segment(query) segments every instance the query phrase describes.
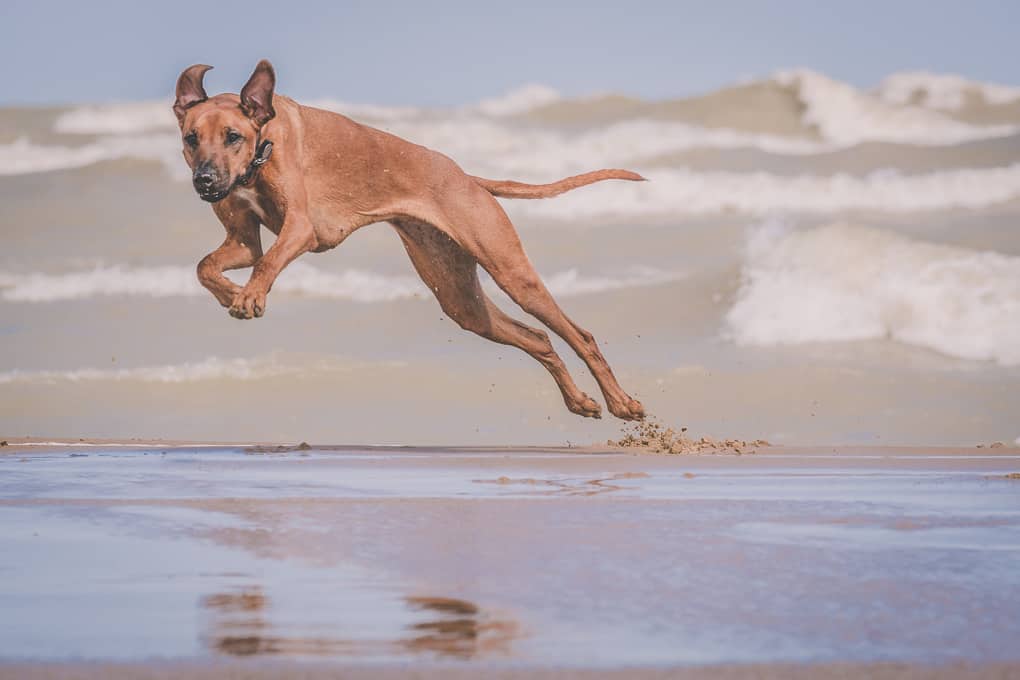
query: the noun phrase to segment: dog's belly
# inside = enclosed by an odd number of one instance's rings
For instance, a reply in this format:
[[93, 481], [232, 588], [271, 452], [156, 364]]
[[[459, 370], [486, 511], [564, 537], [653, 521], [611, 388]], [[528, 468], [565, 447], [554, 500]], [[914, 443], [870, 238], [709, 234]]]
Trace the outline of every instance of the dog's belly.
[[340, 206], [319, 203], [310, 206], [309, 215], [317, 241], [317, 246], [313, 252], [320, 252], [334, 248], [344, 241], [351, 233], [364, 226], [381, 220], [358, 213]]
[[[328, 201], [314, 201], [309, 207], [308, 217], [316, 237], [317, 244], [313, 251], [322, 252], [334, 248], [344, 241], [351, 233], [364, 226], [387, 219], [361, 213], [347, 206]], [[233, 193], [244, 208], [251, 210], [263, 225], [273, 233], [279, 235], [282, 225], [282, 220], [278, 215], [274, 206], [265, 199], [260, 200], [259, 194], [252, 189], [244, 187], [236, 187]]]

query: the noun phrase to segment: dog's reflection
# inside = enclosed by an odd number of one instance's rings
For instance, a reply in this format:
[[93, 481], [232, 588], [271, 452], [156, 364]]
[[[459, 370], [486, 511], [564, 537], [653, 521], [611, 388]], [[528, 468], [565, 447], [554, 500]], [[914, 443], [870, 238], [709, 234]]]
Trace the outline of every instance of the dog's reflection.
[[405, 602], [415, 610], [430, 614], [430, 620], [413, 624], [409, 628], [416, 635], [401, 642], [411, 652], [431, 652], [450, 657], [469, 658], [488, 653], [508, 653], [511, 641], [517, 636], [517, 627], [514, 622], [490, 617], [479, 611], [477, 606], [467, 601], [450, 598], [426, 597], [408, 597]]
[[209, 595], [200, 602], [211, 615], [210, 628], [207, 643], [216, 651], [234, 656], [275, 655], [302, 656], [385, 656], [410, 654], [465, 659], [492, 654], [508, 655], [512, 641], [519, 635], [516, 622], [489, 615], [471, 602], [454, 598], [414, 596], [405, 598], [411, 623], [395, 622], [394, 639], [367, 640], [291, 635], [273, 625], [270, 619], [271, 601], [260, 587], [245, 587], [232, 592]]

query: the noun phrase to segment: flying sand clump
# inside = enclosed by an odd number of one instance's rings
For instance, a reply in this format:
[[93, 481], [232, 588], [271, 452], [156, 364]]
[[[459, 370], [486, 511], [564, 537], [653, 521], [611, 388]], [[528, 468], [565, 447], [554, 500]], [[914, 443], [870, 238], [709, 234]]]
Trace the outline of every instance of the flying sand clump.
[[706, 436], [694, 440], [687, 433], [687, 428], [683, 427], [678, 430], [667, 426], [652, 417], [644, 421], [632, 423], [623, 427], [621, 439], [615, 440], [608, 440], [606, 445], [624, 448], [639, 448], [658, 453], [681, 454], [718, 453], [731, 453], [739, 455], [746, 453], [754, 453], [757, 448], [770, 446], [770, 442], [760, 439], [751, 441], [734, 439], [717, 439]]

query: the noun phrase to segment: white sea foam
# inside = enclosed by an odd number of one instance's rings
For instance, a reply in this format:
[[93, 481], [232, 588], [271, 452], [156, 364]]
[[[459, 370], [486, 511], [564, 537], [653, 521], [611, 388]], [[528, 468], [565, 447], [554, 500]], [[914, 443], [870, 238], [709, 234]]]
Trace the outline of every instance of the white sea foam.
[[401, 362], [386, 362], [375, 364], [342, 361], [334, 359], [320, 359], [300, 361], [289, 361], [275, 354], [262, 357], [222, 359], [211, 357], [195, 362], [127, 368], [85, 368], [66, 370], [49, 370], [27, 371], [17, 369], [0, 373], [0, 384], [36, 384], [77, 383], [99, 381], [133, 381], [151, 383], [177, 384], [216, 380], [232, 380], [247, 381], [286, 376], [311, 376], [326, 373], [345, 372], [375, 365], [390, 367], [401, 367]]
[[384, 123], [423, 116], [427, 116], [429, 111], [415, 107], [390, 106], [367, 104], [359, 104], [336, 99], [318, 99], [300, 103], [313, 107], [335, 112], [362, 121], [378, 123]]
[[976, 126], [957, 121], [936, 111], [899, 102], [893, 102], [858, 90], [852, 86], [805, 69], [777, 73], [773, 78], [779, 83], [794, 90], [805, 108], [802, 121], [817, 128], [825, 140], [839, 147], [846, 147], [868, 141], [876, 141], [923, 145], [949, 145], [972, 140], [990, 138], [1013, 134], [1017, 131], [1016, 126]]
[[154, 131], [175, 131], [177, 127], [176, 119], [172, 112], [171, 103], [167, 101], [142, 101], [80, 106], [61, 114], [54, 123], [55, 132], [71, 134], [110, 135], [136, 135], [140, 133]]
[[538, 84], [528, 84], [512, 90], [500, 96], [481, 100], [474, 108], [482, 113], [492, 116], [505, 116], [523, 113], [559, 101], [561, 97], [557, 91], [544, 85]]
[[639, 165], [670, 154], [700, 148], [753, 148], [779, 154], [804, 155], [828, 150], [831, 146], [816, 141], [722, 129], [711, 129], [675, 122], [638, 119], [624, 121], [580, 132], [566, 132], [549, 128], [517, 127], [495, 119], [471, 116], [429, 120], [403, 120], [389, 126], [388, 130], [406, 139], [443, 152], [474, 174], [503, 177], [554, 178], [597, 168]]
[[19, 175], [85, 167], [99, 162], [129, 158], [162, 162], [173, 177], [183, 179], [190, 177], [190, 173], [181, 156], [181, 144], [178, 134], [158, 134], [103, 137], [91, 142], [78, 146], [36, 144], [24, 138], [20, 138], [8, 144], [0, 144], [0, 155], [6, 160], [0, 167], [0, 175]]
[[[544, 202], [510, 203], [516, 213], [562, 220], [735, 212], [758, 215], [780, 212], [830, 213], [843, 210], [871, 210], [897, 213], [984, 207], [1008, 201], [1020, 194], [1020, 165], [975, 169], [962, 168], [911, 175], [879, 170], [864, 176], [839, 174], [786, 176], [759, 172], [694, 172], [680, 167], [645, 170], [651, 182], [637, 184], [610, 182]], [[473, 118], [456, 123], [452, 120], [394, 124], [398, 132], [435, 148], [445, 148], [472, 174], [541, 182], [597, 167], [641, 167], [641, 162], [657, 155], [695, 147], [708, 141], [717, 148], [738, 148], [750, 145], [780, 151], [808, 153], [817, 143], [801, 140], [779, 140], [727, 130], [699, 131], [683, 124], [630, 121], [575, 135], [562, 135], [549, 130], [514, 131], [496, 121]], [[157, 133], [139, 136], [103, 137], [78, 147], [38, 145], [22, 139], [0, 146], [0, 152], [5, 158], [0, 174], [19, 174], [80, 167], [104, 160], [136, 158], [161, 162], [177, 177], [184, 179], [190, 174], [180, 155], [180, 141], [175, 133]]]
[[[696, 148], [755, 148], [779, 154], [809, 154], [827, 150], [829, 145], [815, 141], [721, 129], [710, 129], [668, 121], [630, 120], [582, 132], [564, 132], [546, 128], [522, 127], [498, 118], [463, 112], [443, 115], [418, 115], [391, 109], [389, 117], [378, 115], [387, 130], [407, 139], [441, 151], [474, 173], [504, 176], [526, 174], [561, 175], [585, 171], [598, 167], [635, 164], [668, 154]], [[181, 156], [181, 142], [177, 132], [150, 131], [131, 135], [105, 135], [78, 146], [40, 144], [24, 139], [0, 146], [6, 161], [0, 169], [0, 174], [15, 175], [82, 167], [103, 161], [130, 158], [162, 162], [174, 178], [187, 179], [190, 174]], [[101, 120], [95, 130], [117, 127], [115, 120], [104, 126]], [[344, 110], [340, 103], [325, 103], [326, 107]]]
[[889, 338], [961, 358], [994, 361], [1006, 365], [1020, 365], [1020, 257], [923, 242], [886, 231], [843, 224], [834, 224], [799, 232], [775, 225], [765, 225], [752, 232], [747, 245], [742, 287], [726, 319], [729, 333], [738, 344], [769, 345]]
[[[306, 100], [307, 105], [332, 111], [354, 118], [380, 122], [387, 122], [439, 115], [452, 115], [475, 114], [496, 117], [518, 114], [557, 101], [562, 97], [554, 90], [541, 84], [529, 84], [509, 91], [500, 96], [484, 99], [475, 104], [451, 112], [429, 111], [418, 107], [377, 105], [351, 102], [330, 98]], [[172, 112], [171, 103], [167, 101], [140, 101], [78, 106], [61, 114], [54, 123], [54, 130], [58, 133], [96, 135], [136, 135], [144, 132], [177, 130], [177, 122]]]
[[765, 173], [701, 172], [682, 170], [660, 170], [647, 173], [649, 181], [641, 183], [609, 182], [571, 192], [551, 201], [507, 202], [508, 209], [516, 216], [568, 221], [684, 215], [703, 215], [729, 212], [757, 216], [784, 214], [829, 214], [845, 211], [868, 211], [894, 213], [984, 208], [1020, 197], [1020, 164], [1000, 168], [947, 170], [912, 175], [886, 170], [859, 176], [842, 174], [785, 176]]
[[649, 267], [633, 267], [620, 276], [583, 276], [576, 268], [559, 272], [545, 278], [546, 286], [554, 296], [565, 297], [664, 284], [681, 279], [684, 275]]
[[[524, 173], [558, 175], [608, 166], [632, 165], [677, 152], [696, 148], [756, 149], [776, 154], [799, 155], [831, 151], [870, 141], [920, 145], [945, 145], [1018, 133], [1017, 125], [978, 126], [960, 122], [936, 110], [951, 98], [939, 93], [936, 107], [913, 106], [903, 93], [917, 84], [905, 74], [893, 77], [875, 94], [803, 69], [775, 74], [773, 81], [790, 90], [805, 106], [803, 122], [817, 130], [819, 138], [763, 134], [737, 129], [707, 128], [676, 121], [635, 118], [583, 130], [522, 124], [511, 116], [561, 99], [555, 91], [540, 85], [530, 85], [473, 105], [448, 110], [356, 104], [334, 100], [315, 100], [308, 103], [378, 125], [396, 134], [449, 155], [474, 173], [507, 176]], [[189, 176], [181, 158], [176, 123], [166, 101], [80, 106], [59, 115], [54, 127], [57, 132], [98, 136], [80, 147], [47, 145], [25, 139], [0, 147], [7, 160], [0, 173], [17, 174], [79, 167], [120, 157], [162, 161], [174, 175], [183, 178]], [[960, 91], [976, 87], [996, 102], [1005, 98], [1007, 90], [965, 81], [954, 86]]]
[[[133, 267], [115, 265], [96, 267], [92, 269], [55, 274], [37, 272], [21, 274], [0, 271], [0, 298], [12, 302], [45, 302], [88, 299], [106, 296], [146, 296], [155, 298], [209, 295], [197, 282], [194, 268], [181, 266]], [[358, 270], [349, 270], [338, 274], [324, 271], [306, 263], [295, 262], [283, 272], [273, 287], [274, 294], [288, 294], [326, 299], [339, 299], [367, 303], [431, 297], [426, 287], [414, 276], [389, 276]], [[566, 297], [643, 286], [657, 285], [678, 279], [681, 275], [647, 267], [633, 267], [617, 275], [584, 275], [575, 269], [558, 272], [546, 278], [547, 286], [554, 295]], [[227, 272], [239, 283], [244, 283], [244, 275], [237, 272]]]
[[[16, 275], [7, 272], [0, 275], [0, 295], [6, 300], [14, 302], [43, 302], [84, 299], [106, 296], [131, 296], [168, 297], [209, 295], [198, 283], [194, 267], [176, 266], [132, 267], [113, 265], [86, 270], [54, 274], [36, 272]], [[323, 271], [309, 264], [295, 262], [284, 271], [274, 286], [274, 291], [320, 298], [344, 299], [359, 302], [376, 302], [404, 299], [426, 294], [426, 289], [417, 279], [409, 276], [386, 276], [360, 270], [350, 270], [337, 274]], [[242, 275], [236, 272], [227, 273], [243, 284]]]
[[877, 89], [877, 95], [885, 101], [899, 105], [907, 105], [912, 104], [929, 108], [953, 112], [961, 109], [967, 102], [968, 95], [974, 96], [986, 104], [998, 105], [1020, 100], [1020, 88], [992, 83], [969, 80], [955, 74], [938, 74], [920, 71], [894, 73], [884, 79]]

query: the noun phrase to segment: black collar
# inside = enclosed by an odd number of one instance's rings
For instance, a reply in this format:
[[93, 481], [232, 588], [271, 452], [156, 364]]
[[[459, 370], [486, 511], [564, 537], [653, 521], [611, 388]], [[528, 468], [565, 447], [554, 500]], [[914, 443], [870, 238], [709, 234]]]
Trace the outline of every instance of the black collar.
[[255, 154], [245, 173], [237, 178], [236, 184], [242, 186], [248, 185], [254, 178], [259, 168], [269, 160], [272, 153], [273, 143], [269, 140], [262, 140], [261, 142], [257, 141]]

